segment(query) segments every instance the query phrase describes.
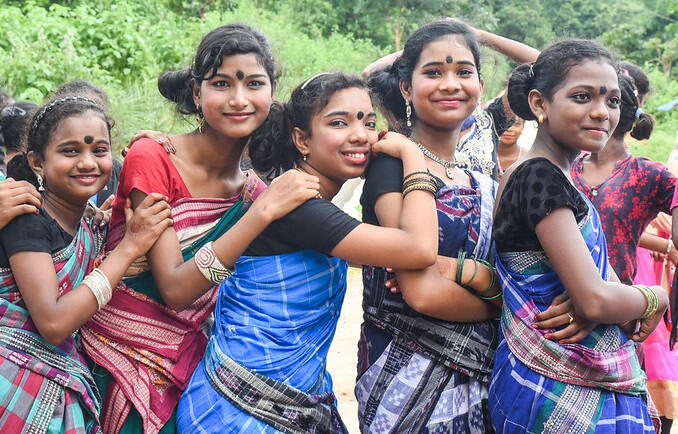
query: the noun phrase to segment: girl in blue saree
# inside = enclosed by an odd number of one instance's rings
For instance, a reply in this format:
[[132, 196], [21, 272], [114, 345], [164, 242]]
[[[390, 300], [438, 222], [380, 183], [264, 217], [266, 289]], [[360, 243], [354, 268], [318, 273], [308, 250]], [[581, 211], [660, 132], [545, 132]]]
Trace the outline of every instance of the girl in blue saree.
[[[514, 113], [527, 120], [538, 120], [539, 128], [533, 147], [507, 171], [499, 188], [493, 231], [497, 252], [496, 265], [504, 296], [499, 342], [489, 392], [490, 412], [495, 430], [509, 433], [612, 432], [638, 433], [655, 431], [648, 407], [645, 379], [635, 352], [634, 342], [645, 338], [661, 318], [668, 304], [667, 295], [660, 287], [627, 286], [620, 283], [609, 266], [604, 235], [596, 209], [574, 186], [569, 176], [570, 166], [580, 151], [598, 152], [603, 148], [619, 121], [621, 99], [614, 59], [606, 49], [592, 41], [569, 40], [556, 43], [544, 50], [534, 64], [519, 66], [509, 79], [508, 98]], [[592, 331], [576, 343], [554, 340], [555, 326], [575, 322], [590, 322]], [[564, 293], [574, 309], [543, 322], [542, 313]]]
[[[393, 264], [403, 268], [421, 268], [433, 264], [437, 236], [432, 178], [425, 170], [424, 158], [416, 145], [403, 136], [389, 132], [378, 142], [372, 103], [363, 82], [356, 77], [338, 73], [323, 73], [312, 77], [293, 91], [289, 102], [273, 105], [267, 121], [250, 142], [250, 155], [255, 169], [265, 172], [295, 167], [320, 178], [320, 194], [272, 224], [254, 240], [235, 264], [234, 275], [220, 287], [211, 338], [204, 359], [200, 362], [179, 403], [177, 419], [179, 432], [286, 432], [290, 433], [341, 432], [347, 431], [337, 413], [331, 378], [325, 368], [327, 354], [336, 326], [346, 287], [347, 261], [380, 265]], [[400, 228], [382, 228], [359, 223], [329, 202], [345, 181], [363, 174], [371, 150], [402, 158], [406, 182]]]

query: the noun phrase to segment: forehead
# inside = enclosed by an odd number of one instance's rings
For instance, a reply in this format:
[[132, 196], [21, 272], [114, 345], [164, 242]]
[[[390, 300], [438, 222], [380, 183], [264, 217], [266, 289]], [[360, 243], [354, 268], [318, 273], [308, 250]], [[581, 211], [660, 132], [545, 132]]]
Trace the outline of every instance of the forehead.
[[597, 59], [588, 59], [581, 63], [572, 67], [568, 73], [560, 87], [564, 90], [580, 86], [590, 86], [598, 91], [601, 87], [605, 87], [607, 91], [619, 91], [618, 78], [617, 73], [613, 66], [605, 61]]
[[217, 73], [227, 74], [234, 76], [238, 71], [242, 71], [245, 75], [258, 74], [263, 74], [267, 75], [266, 69], [261, 63], [258, 57], [253, 53], [249, 53], [245, 54], [235, 54], [224, 57], [222, 63], [217, 70]]
[[372, 106], [372, 102], [368, 93], [365, 89], [357, 88], [353, 87], [336, 91], [330, 98], [327, 104], [318, 114], [321, 116], [334, 111], [345, 111], [351, 113], [356, 113], [361, 111], [365, 113], [369, 113], [373, 111]]
[[445, 63], [447, 56], [451, 56], [454, 63], [461, 61], [467, 61], [475, 64], [475, 60], [472, 53], [461, 36], [457, 35], [448, 35], [434, 40], [425, 45], [421, 53], [416, 66], [417, 67], [433, 61]]
[[94, 137], [95, 141], [102, 140], [108, 140], [109, 136], [107, 126], [105, 122], [99, 114], [90, 110], [86, 112], [68, 117], [64, 119], [59, 123], [50, 137], [50, 143], [59, 143], [71, 140], [83, 141], [84, 137], [88, 135]]

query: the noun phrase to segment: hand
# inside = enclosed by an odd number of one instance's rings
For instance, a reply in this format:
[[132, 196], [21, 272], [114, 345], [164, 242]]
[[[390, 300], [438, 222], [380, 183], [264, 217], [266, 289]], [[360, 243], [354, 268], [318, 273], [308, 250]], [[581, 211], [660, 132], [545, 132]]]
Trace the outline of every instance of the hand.
[[662, 262], [668, 258], [667, 254], [651, 250], [648, 250], [649, 254], [650, 254], [654, 261], [661, 262]]
[[545, 311], [536, 316], [537, 321], [532, 326], [537, 329], [554, 329], [558, 327], [566, 325], [564, 329], [545, 334], [544, 338], [555, 341], [561, 344], [572, 343], [576, 343], [584, 339], [598, 324], [585, 320], [577, 315], [571, 302], [567, 294], [562, 294], [554, 298], [550, 307]]
[[131, 201], [128, 197], [124, 211], [126, 220], [126, 232], [120, 244], [128, 248], [131, 253], [133, 258], [135, 259], [147, 253], [162, 233], [173, 224], [170, 207], [167, 201], [167, 197], [158, 193], [150, 193], [144, 199], [133, 212]]
[[676, 249], [671, 240], [667, 240], [670, 246], [669, 252], [665, 257], [674, 265], [678, 263], [678, 249]]
[[93, 229], [98, 227], [99, 229], [103, 229], [108, 223], [110, 221], [111, 211], [110, 207], [115, 197], [114, 195], [110, 195], [102, 204], [100, 208], [95, 206], [93, 203], [88, 201], [87, 206], [85, 210], [84, 216], [87, 218], [92, 220], [91, 225]]
[[129, 151], [135, 142], [142, 138], [148, 138], [155, 141], [162, 146], [165, 150], [167, 154], [172, 154], [176, 153], [176, 150], [172, 143], [171, 138], [164, 133], [152, 130], [141, 130], [131, 139], [129, 143], [122, 151], [123, 158]]
[[35, 187], [30, 183], [26, 181], [16, 181], [12, 178], [8, 178], [0, 184], [0, 229], [4, 227], [17, 216], [30, 213], [38, 214], [40, 208], [42, 204], [42, 197]]
[[384, 135], [380, 134], [380, 138], [372, 147], [372, 153], [384, 153], [396, 158], [402, 159], [402, 156], [406, 150], [415, 150], [418, 152], [422, 152], [418, 149], [417, 145], [404, 135], [394, 132], [388, 132]]
[[306, 201], [310, 199], [318, 196], [320, 185], [317, 177], [298, 170], [291, 169], [274, 179], [271, 183], [259, 196], [254, 202], [250, 210], [261, 213], [269, 222], [276, 220], [284, 216]]
[[[398, 284], [397, 278], [395, 276], [385, 281], [385, 287], [389, 289], [391, 293], [395, 294], [400, 292], [400, 290]], [[386, 267], [386, 272], [388, 273], [394, 273], [394, 269]]]
[[657, 325], [663, 318], [664, 314], [668, 307], [669, 301], [667, 292], [661, 287], [657, 286], [653, 286], [649, 288], [657, 294], [658, 306], [656, 313], [652, 316], [648, 318], [639, 320], [640, 324], [638, 331], [632, 334], [627, 333], [627, 337], [635, 342], [642, 342], [650, 335]]

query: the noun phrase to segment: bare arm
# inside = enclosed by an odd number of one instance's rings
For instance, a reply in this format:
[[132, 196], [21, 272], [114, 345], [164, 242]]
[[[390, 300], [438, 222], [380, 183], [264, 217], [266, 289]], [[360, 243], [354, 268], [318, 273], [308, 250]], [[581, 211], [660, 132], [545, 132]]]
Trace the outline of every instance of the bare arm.
[[42, 204], [42, 200], [41, 196], [33, 185], [26, 181], [16, 181], [10, 177], [0, 183], [0, 230], [12, 220], [19, 215], [30, 213], [37, 214]]
[[517, 41], [497, 35], [487, 31], [475, 28], [474, 29], [477, 37], [482, 44], [502, 54], [518, 64], [529, 63], [535, 62], [540, 52], [537, 50], [527, 45]]
[[[24, 251], [12, 255], [9, 260], [13, 275], [33, 321], [42, 337], [51, 344], [58, 345], [93, 316], [98, 311], [98, 303], [91, 290], [83, 283], [62, 296], [59, 295], [59, 285], [50, 253]], [[131, 218], [128, 227], [136, 229], [130, 229], [118, 246], [110, 252], [98, 268], [104, 273], [114, 288], [127, 269], [136, 258], [144, 254], [161, 233], [171, 224], [169, 205], [163, 200], [161, 195], [155, 194], [145, 200]], [[126, 210], [126, 214], [130, 214], [131, 210]]]

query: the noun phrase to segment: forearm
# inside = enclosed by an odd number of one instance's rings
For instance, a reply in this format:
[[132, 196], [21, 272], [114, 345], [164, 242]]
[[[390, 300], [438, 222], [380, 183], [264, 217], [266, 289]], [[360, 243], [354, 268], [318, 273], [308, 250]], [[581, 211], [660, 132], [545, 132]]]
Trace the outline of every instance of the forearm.
[[402, 50], [395, 52], [382, 57], [369, 65], [363, 70], [362, 74], [365, 79], [373, 72], [379, 69], [392, 65], [398, 57], [402, 54]]
[[521, 64], [535, 62], [540, 52], [537, 50], [527, 45], [514, 40], [497, 35], [480, 29], [476, 29], [476, 33], [481, 43], [504, 55], [515, 62]]
[[671, 240], [669, 240], [647, 232], [644, 232], [641, 236], [639, 242], [639, 246], [650, 250], [665, 254], [669, 252], [667, 248], [671, 246], [670, 245]]

